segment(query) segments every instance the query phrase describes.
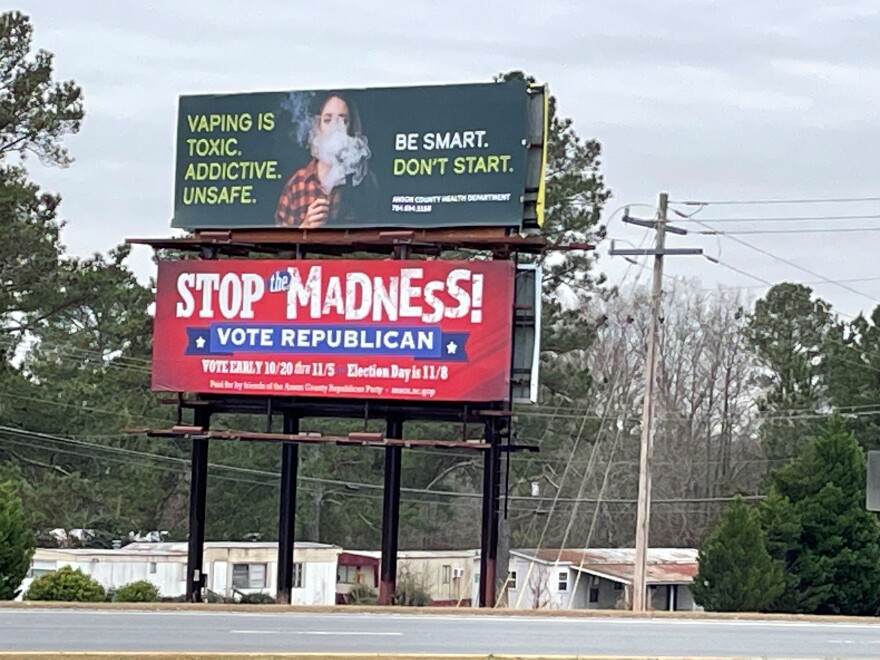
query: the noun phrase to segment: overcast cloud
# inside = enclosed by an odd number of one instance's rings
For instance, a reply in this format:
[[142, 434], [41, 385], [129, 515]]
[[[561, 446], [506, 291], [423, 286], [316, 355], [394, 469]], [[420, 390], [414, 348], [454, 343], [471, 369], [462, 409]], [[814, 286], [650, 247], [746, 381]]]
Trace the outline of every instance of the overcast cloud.
[[[607, 214], [624, 204], [654, 204], [660, 190], [677, 200], [707, 200], [838, 197], [880, 197], [877, 156], [880, 151], [880, 4], [873, 0], [832, 2], [742, 0], [738, 2], [622, 0], [607, 3], [546, 1], [408, 3], [288, 2], [215, 0], [208, 2], [70, 2], [35, 0], [16, 5], [34, 19], [36, 46], [55, 52], [58, 77], [75, 79], [85, 89], [86, 119], [81, 133], [68, 141], [77, 162], [66, 170], [34, 170], [33, 176], [47, 188], [62, 192], [66, 243], [76, 255], [105, 250], [131, 236], [170, 236], [177, 96], [181, 94], [488, 81], [499, 72], [520, 68], [549, 84], [564, 114], [573, 118], [579, 134], [602, 142], [605, 175], [614, 195]], [[880, 232], [740, 237], [832, 280], [880, 277], [876, 264]], [[670, 239], [675, 246], [701, 246], [731, 265], [771, 281], [818, 279], [728, 240], [689, 235]], [[705, 208], [698, 218], [880, 214], [880, 202], [791, 206], [722, 206]], [[755, 285], [754, 281], [697, 257], [669, 259], [668, 272], [698, 276], [705, 285]], [[813, 287], [846, 314], [872, 308], [880, 296], [879, 280], [849, 283], [859, 294], [827, 284]], [[880, 226], [880, 218], [844, 222], [724, 224], [726, 229]], [[150, 250], [138, 247], [131, 263], [142, 277], [151, 274]], [[610, 234], [639, 244], [643, 234], [614, 222]], [[621, 276], [627, 264], [603, 256], [602, 267], [613, 279]], [[649, 207], [633, 207], [633, 213], [652, 214]]]

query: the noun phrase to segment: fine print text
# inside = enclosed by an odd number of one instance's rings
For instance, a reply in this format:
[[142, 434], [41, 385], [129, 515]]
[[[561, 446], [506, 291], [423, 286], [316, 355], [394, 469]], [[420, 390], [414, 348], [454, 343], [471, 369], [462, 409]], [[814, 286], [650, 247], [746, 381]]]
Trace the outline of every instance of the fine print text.
[[[386, 365], [316, 361], [312, 362], [256, 359], [250, 360], [201, 358], [202, 372], [209, 376], [209, 386], [214, 390], [293, 395], [298, 394], [338, 394], [353, 395], [360, 394], [380, 397], [384, 395], [397, 396], [402, 395], [432, 398], [437, 390], [429, 384], [448, 380], [449, 373], [447, 365], [426, 364], [422, 365], [408, 365], [396, 364]], [[308, 377], [305, 382], [273, 380], [273, 376]], [[349, 382], [344, 385], [332, 382], [333, 377], [343, 375]], [[387, 381], [397, 381], [390, 386]]]

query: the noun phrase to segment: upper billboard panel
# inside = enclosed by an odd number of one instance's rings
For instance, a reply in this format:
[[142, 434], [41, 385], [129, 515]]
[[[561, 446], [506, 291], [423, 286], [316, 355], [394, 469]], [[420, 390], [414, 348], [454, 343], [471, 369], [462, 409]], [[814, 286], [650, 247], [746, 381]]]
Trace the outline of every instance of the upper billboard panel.
[[302, 229], [368, 229], [378, 227], [418, 228], [492, 226], [515, 227], [540, 223], [542, 171], [535, 174], [535, 150], [541, 151], [545, 136], [536, 133], [536, 126], [546, 128], [544, 87], [531, 87], [523, 80], [502, 83], [325, 91], [292, 91], [180, 97], [178, 122], [174, 227], [189, 229], [295, 228]]

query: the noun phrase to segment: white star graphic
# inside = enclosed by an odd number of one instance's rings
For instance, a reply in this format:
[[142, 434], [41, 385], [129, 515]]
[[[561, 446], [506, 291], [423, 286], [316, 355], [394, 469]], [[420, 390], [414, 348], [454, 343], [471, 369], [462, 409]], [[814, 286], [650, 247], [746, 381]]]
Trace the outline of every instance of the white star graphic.
[[200, 349], [204, 348], [206, 340], [203, 336], [199, 336], [195, 341], [196, 347]]
[[447, 354], [453, 355], [456, 354], [457, 350], [457, 345], [455, 342], [451, 341], [446, 345]]

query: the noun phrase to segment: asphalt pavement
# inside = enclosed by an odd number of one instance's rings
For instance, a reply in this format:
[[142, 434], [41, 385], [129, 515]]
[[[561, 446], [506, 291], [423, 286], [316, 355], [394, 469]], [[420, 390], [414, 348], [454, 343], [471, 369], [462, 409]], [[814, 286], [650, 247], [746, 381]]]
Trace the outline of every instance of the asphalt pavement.
[[833, 657], [837, 658], [880, 657], [880, 624], [678, 619], [585, 618], [379, 614], [246, 613], [193, 611], [31, 610], [0, 610], [0, 651], [279, 653], [287, 652], [442, 653], [683, 656]]

